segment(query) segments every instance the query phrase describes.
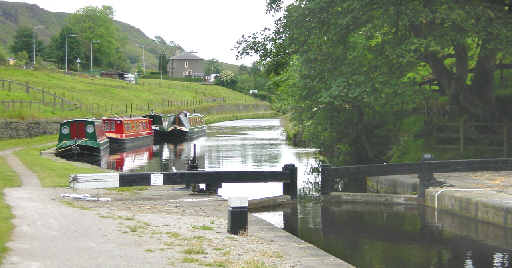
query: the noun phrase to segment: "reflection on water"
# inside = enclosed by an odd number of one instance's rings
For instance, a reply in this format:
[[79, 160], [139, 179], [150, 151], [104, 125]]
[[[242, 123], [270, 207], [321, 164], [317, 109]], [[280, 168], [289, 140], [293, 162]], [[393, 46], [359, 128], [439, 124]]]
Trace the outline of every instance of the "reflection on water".
[[[283, 130], [278, 119], [251, 119], [247, 120], [229, 121], [208, 126], [207, 135], [198, 139], [178, 144], [167, 143], [157, 144], [135, 150], [109, 155], [107, 161], [102, 161], [104, 167], [125, 172], [157, 172], [179, 170], [186, 170], [188, 160], [194, 156], [194, 143], [196, 146], [196, 156], [199, 163], [200, 169], [213, 170], [281, 170], [285, 164], [294, 163], [298, 168], [298, 183], [300, 187], [318, 178], [305, 175], [310, 168], [316, 164], [314, 157], [316, 150], [293, 148], [287, 144]], [[224, 183], [218, 193], [224, 197], [235, 196], [246, 196], [250, 199], [282, 195], [282, 183], [250, 183], [242, 184]]]
[[357, 203], [333, 204], [322, 204], [318, 202], [309, 202], [290, 207], [283, 211], [259, 213], [255, 215], [268, 220], [277, 226], [281, 225], [289, 232], [358, 267], [512, 267], [512, 230], [445, 213], [439, 213], [437, 221], [432, 210], [414, 206], [384, 206]]
[[[431, 210], [417, 207], [365, 205], [361, 204], [327, 205], [311, 202], [301, 203], [282, 211], [259, 213], [257, 215], [332, 254], [359, 267], [511, 267], [512, 230], [495, 226], [440, 212], [436, 218]], [[98, 165], [125, 172], [185, 170], [188, 160], [193, 156], [195, 143], [198, 162], [201, 169], [212, 170], [280, 170], [285, 164], [292, 163], [298, 167], [298, 183], [303, 192], [318, 186], [318, 174], [311, 174], [311, 168], [318, 166], [314, 156], [316, 150], [294, 148], [286, 144], [285, 137], [277, 119], [263, 119], [261, 120], [244, 120], [225, 122], [208, 126], [207, 136], [196, 140], [179, 144], [162, 143], [131, 151], [111, 155], [96, 161]], [[282, 183], [254, 183], [252, 184], [224, 184], [219, 192], [223, 197], [236, 196], [246, 196], [251, 199], [278, 195], [282, 194]]]

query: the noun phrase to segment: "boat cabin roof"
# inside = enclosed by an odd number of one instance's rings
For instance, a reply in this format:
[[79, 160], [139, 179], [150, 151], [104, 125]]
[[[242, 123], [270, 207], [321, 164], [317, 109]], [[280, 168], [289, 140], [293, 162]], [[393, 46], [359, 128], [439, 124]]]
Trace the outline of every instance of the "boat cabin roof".
[[69, 119], [71, 120], [66, 120], [61, 123], [66, 123], [80, 121], [86, 121], [95, 122], [97, 123], [102, 121], [98, 119]]
[[108, 120], [125, 121], [142, 120], [147, 120], [150, 118], [138, 117], [134, 117], [130, 118], [126, 117], [122, 117], [118, 118], [103, 118], [103, 120]]

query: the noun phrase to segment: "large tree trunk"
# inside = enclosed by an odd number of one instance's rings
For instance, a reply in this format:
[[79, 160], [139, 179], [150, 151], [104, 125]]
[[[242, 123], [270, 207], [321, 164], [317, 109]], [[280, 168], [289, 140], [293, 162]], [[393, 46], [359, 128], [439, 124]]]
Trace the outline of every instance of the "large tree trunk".
[[495, 115], [495, 101], [494, 78], [494, 73], [496, 69], [496, 64], [497, 50], [492, 48], [487, 48], [484, 43], [482, 45], [477, 63], [475, 67], [475, 72], [469, 92], [472, 96], [466, 96], [477, 100], [480, 105], [479, 112], [486, 117], [493, 116]]
[[465, 113], [475, 117], [488, 119], [495, 117], [494, 73], [496, 69], [496, 65], [497, 49], [487, 47], [484, 41], [482, 44], [476, 65], [474, 69], [474, 75], [470, 85], [466, 82], [470, 72], [468, 64], [468, 54], [466, 45], [460, 42], [454, 46], [456, 63], [455, 62], [456, 69], [455, 73], [451, 71], [446, 66], [442, 57], [433, 52], [427, 52], [425, 56], [435, 78], [439, 81], [441, 90], [447, 93], [451, 104], [456, 105]]

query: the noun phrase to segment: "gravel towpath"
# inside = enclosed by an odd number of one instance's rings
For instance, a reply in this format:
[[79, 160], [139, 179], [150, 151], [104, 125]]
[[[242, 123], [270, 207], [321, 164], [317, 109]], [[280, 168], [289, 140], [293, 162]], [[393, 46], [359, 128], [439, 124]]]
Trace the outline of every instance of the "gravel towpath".
[[[175, 187], [164, 186], [133, 193], [120, 193], [102, 190], [95, 190], [87, 192], [75, 192], [71, 189], [57, 188], [41, 188], [37, 176], [30, 171], [13, 155], [11, 151], [0, 152], [0, 156], [6, 157], [10, 166], [15, 170], [22, 180], [22, 187], [5, 189], [5, 200], [13, 209], [15, 227], [11, 241], [7, 245], [10, 249], [1, 267], [220, 267], [352, 267], [346, 263], [255, 217], [250, 215], [249, 233], [243, 237], [226, 234], [227, 202], [217, 196], [192, 195], [187, 191], [181, 191]], [[86, 193], [101, 197], [112, 197], [112, 202], [99, 202], [68, 200], [61, 198], [61, 193]], [[260, 266], [262, 261], [267, 266]]]

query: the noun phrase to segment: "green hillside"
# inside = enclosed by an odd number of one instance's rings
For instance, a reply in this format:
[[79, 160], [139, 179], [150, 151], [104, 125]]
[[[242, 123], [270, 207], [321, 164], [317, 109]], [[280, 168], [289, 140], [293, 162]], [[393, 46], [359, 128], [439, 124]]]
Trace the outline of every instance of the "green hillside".
[[[57, 34], [64, 25], [69, 14], [60, 12], [51, 12], [39, 7], [38, 5], [23, 3], [0, 1], [0, 45], [7, 48], [13, 41], [17, 28], [21, 26], [27, 26], [32, 27], [40, 25], [45, 26], [37, 29], [38, 37], [47, 45], [53, 35]], [[120, 31], [125, 42], [124, 50], [131, 64], [141, 63], [142, 52], [141, 48], [136, 45], [140, 44], [145, 46], [145, 60], [147, 69], [157, 69], [158, 63], [158, 55], [159, 51], [158, 47], [153, 40], [147, 36], [139, 29], [123, 22], [115, 21]], [[173, 53], [182, 48], [178, 45], [175, 47], [170, 47], [169, 51]]]
[[224, 116], [230, 114], [262, 112], [269, 110], [269, 105], [256, 99], [220, 86], [210, 85], [202, 85], [198, 83], [142, 79], [136, 84], [129, 84], [123, 81], [106, 78], [99, 78], [82, 75], [67, 75], [55, 72], [26, 70], [7, 67], [0, 67], [0, 118], [17, 118], [21, 119], [48, 118], [98, 117], [112, 115], [143, 114], [151, 111], [160, 112], [175, 112], [183, 110], [196, 111], [208, 114], [212, 116]]

